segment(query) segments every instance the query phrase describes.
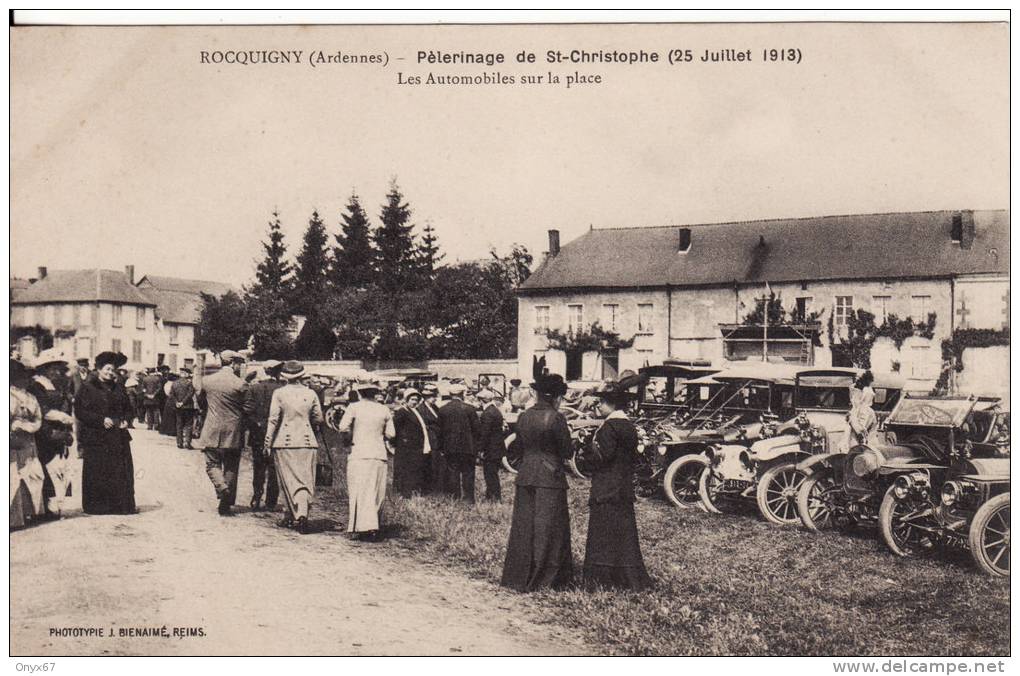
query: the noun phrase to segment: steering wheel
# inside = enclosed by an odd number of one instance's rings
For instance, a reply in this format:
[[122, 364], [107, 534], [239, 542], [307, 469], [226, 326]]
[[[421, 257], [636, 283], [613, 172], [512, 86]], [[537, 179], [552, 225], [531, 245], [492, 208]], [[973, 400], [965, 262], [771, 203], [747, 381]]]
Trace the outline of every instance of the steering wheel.
[[931, 405], [923, 404], [918, 406], [915, 410], [918, 416], [919, 422], [933, 423], [952, 422], [952, 415], [941, 409]]

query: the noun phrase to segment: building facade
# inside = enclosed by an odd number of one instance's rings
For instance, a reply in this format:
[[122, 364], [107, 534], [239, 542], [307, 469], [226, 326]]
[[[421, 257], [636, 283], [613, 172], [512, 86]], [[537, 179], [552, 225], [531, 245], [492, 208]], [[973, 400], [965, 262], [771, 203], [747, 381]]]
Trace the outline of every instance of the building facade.
[[[571, 379], [596, 380], [669, 359], [706, 360], [720, 366], [739, 360], [783, 360], [819, 366], [847, 365], [848, 330], [863, 310], [873, 316], [876, 328], [909, 317], [919, 328], [898, 346], [889, 336], [876, 338], [870, 352], [874, 372], [898, 372], [913, 390], [929, 390], [942, 371], [941, 342], [957, 328], [1003, 328], [1009, 321], [1008, 261], [1009, 257], [1008, 211], [975, 212], [928, 212], [760, 221], [693, 226], [593, 230], [560, 248], [558, 232], [550, 234], [550, 249], [541, 265], [519, 290], [518, 351], [521, 372], [527, 372], [534, 357], [544, 356], [549, 367]], [[563, 341], [549, 340], [549, 332], [571, 335], [590, 331], [595, 323], [623, 339], [621, 347], [586, 351], [556, 349]], [[763, 303], [781, 304], [788, 320], [771, 326], [749, 314]]]
[[124, 271], [102, 270], [49, 270], [40, 267], [36, 279], [12, 293], [10, 322], [13, 347], [23, 356], [33, 357], [38, 353], [43, 332], [52, 336], [54, 346], [62, 349], [71, 359], [86, 358], [91, 362], [98, 353], [109, 350], [121, 352], [129, 358], [125, 368], [135, 370], [165, 364], [176, 370], [195, 361], [194, 336], [202, 301], [201, 293], [219, 296], [232, 289], [229, 285], [214, 282], [147, 276], [135, 283], [133, 266], [126, 266]]

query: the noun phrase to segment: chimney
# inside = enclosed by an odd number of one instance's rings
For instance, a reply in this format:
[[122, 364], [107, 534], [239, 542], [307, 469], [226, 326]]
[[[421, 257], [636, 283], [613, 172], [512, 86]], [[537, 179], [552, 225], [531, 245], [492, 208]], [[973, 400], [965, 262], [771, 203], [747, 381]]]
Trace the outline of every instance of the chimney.
[[973, 211], [963, 211], [953, 215], [952, 226], [952, 239], [959, 242], [961, 249], [968, 250], [972, 247], [976, 232]]
[[691, 228], [679, 228], [678, 252], [686, 252], [690, 249], [691, 241]]
[[548, 231], [549, 245], [549, 256], [553, 257], [557, 256], [560, 250], [560, 231], [553, 229]]
[[41, 280], [47, 277], [47, 267], [43, 266], [39, 266], [37, 270], [37, 276], [38, 280]]
[[134, 265], [125, 265], [125, 274], [130, 285], [134, 285], [135, 282], [134, 277]]

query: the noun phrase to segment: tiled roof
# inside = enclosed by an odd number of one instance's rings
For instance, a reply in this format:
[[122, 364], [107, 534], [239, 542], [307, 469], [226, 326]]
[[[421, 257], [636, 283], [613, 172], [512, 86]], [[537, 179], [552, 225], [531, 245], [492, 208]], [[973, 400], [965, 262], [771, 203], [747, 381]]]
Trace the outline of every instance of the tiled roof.
[[218, 297], [230, 291], [238, 292], [232, 285], [219, 282], [183, 279], [170, 277], [146, 275], [138, 283], [138, 288], [155, 301], [157, 318], [169, 323], [198, 324], [202, 305], [201, 293]]
[[[947, 276], [982, 273], [1009, 274], [1009, 211], [972, 211], [976, 237], [968, 249], [951, 239], [953, 217], [961, 212], [948, 211], [900, 213], [751, 221], [705, 225], [596, 229], [564, 245], [556, 256], [548, 257], [521, 287], [522, 291], [549, 289], [688, 286], [832, 279], [870, 279]], [[685, 254], [678, 251], [679, 231], [684, 227], [691, 229], [691, 245]]]
[[13, 304], [30, 304], [72, 302], [110, 302], [146, 306], [152, 306], [156, 304], [140, 290], [131, 284], [123, 271], [95, 269], [83, 270], [53, 270], [48, 272], [46, 276], [25, 289], [19, 290]]

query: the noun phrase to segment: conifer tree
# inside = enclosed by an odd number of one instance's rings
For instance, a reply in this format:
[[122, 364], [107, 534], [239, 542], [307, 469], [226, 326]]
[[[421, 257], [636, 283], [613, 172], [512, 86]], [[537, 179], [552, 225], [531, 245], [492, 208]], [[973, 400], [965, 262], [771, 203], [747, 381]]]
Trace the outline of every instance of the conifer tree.
[[324, 301], [329, 278], [329, 257], [327, 247], [327, 234], [322, 220], [316, 209], [313, 213], [303, 237], [302, 248], [297, 257], [294, 275], [294, 283], [292, 301], [295, 311], [309, 316], [315, 313], [317, 307]]
[[417, 247], [417, 252], [418, 266], [422, 274], [429, 279], [434, 279], [435, 273], [444, 256], [439, 251], [438, 241], [433, 226], [428, 221], [423, 229], [423, 233], [420, 241]]
[[381, 226], [373, 232], [373, 237], [378, 253], [378, 264], [379, 282], [381, 287], [392, 293], [408, 287], [415, 277], [418, 270], [414, 247], [413, 224], [409, 223], [411, 211], [394, 179], [390, 185], [390, 189], [380, 215]]
[[292, 265], [285, 259], [286, 249], [278, 211], [274, 209], [273, 220], [269, 222], [268, 241], [262, 242], [265, 257], [258, 263], [256, 271], [256, 282], [252, 289], [253, 294], [261, 295], [268, 294], [282, 298], [288, 295], [292, 279]]
[[330, 275], [334, 289], [365, 288], [375, 280], [376, 253], [373, 247], [371, 230], [367, 214], [361, 205], [357, 193], [352, 193], [342, 217], [341, 230], [335, 236], [336, 244], [333, 248]]

